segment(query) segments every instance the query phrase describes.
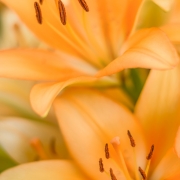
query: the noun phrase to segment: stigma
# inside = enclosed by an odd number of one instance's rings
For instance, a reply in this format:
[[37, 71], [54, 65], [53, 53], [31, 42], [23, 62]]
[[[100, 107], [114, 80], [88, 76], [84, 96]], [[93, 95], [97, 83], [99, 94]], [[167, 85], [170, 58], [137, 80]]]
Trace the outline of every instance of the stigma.
[[[109, 149], [109, 144], [107, 143], [105, 144], [104, 155], [105, 159], [109, 160], [107, 161], [112, 161], [113, 164], [114, 162], [116, 166], [110, 167], [108, 171], [106, 168], [106, 166], [103, 162], [103, 158], [100, 158], [99, 161], [99, 170], [101, 173], [105, 173], [104, 172], [109, 176], [111, 180], [117, 180], [122, 178], [119, 178], [119, 169], [122, 173], [121, 174], [123, 175], [125, 179], [130, 180], [135, 179], [133, 180], [138, 180], [142, 179], [143, 180], [147, 180], [149, 170], [151, 161], [153, 155], [154, 149], [154, 145], [152, 145], [148, 154], [147, 157], [143, 157], [147, 160], [146, 167], [143, 168], [138, 165], [137, 157], [135, 147], [136, 149], [136, 143], [132, 133], [128, 130], [127, 133], [130, 143], [130, 148], [132, 148], [134, 155], [133, 153], [133, 158], [132, 163], [134, 163], [134, 167], [133, 172], [129, 169], [128, 164], [122, 149], [119, 137], [116, 137], [111, 140], [111, 144], [114, 150], [115, 150], [115, 155], [112, 150], [111, 152], [112, 149]], [[119, 167], [116, 169], [114, 168]]]

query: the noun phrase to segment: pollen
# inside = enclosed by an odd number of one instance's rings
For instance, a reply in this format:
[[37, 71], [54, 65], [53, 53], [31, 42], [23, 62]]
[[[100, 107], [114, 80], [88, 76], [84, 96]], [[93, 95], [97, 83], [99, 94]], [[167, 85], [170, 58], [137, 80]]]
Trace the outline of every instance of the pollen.
[[144, 180], [146, 180], [146, 175], [144, 171], [143, 171], [141, 167], [139, 167], [139, 171], [143, 179]]
[[104, 168], [102, 158], [100, 158], [99, 161], [99, 166], [100, 172], [104, 172]]
[[148, 160], [150, 160], [152, 157], [154, 150], [154, 145], [152, 145], [149, 153], [147, 157], [145, 158]]
[[117, 180], [117, 179], [113, 172], [112, 168], [110, 168], [110, 175], [112, 180]]
[[89, 12], [89, 8], [85, 0], [78, 0], [83, 9], [87, 12]]
[[129, 130], [128, 131], [127, 133], [130, 140], [131, 146], [134, 147], [136, 146], [135, 141]]
[[58, 6], [60, 18], [62, 24], [65, 25], [66, 25], [66, 12], [65, 7], [61, 0], [58, 1]]
[[42, 15], [40, 5], [39, 6], [38, 2], [34, 2], [34, 6], [36, 14], [36, 18], [39, 24], [42, 24]]
[[107, 143], [105, 146], [105, 156], [108, 160], [110, 157], [108, 145]]
[[43, 0], [39, 0], [39, 2], [42, 6], [43, 3]]

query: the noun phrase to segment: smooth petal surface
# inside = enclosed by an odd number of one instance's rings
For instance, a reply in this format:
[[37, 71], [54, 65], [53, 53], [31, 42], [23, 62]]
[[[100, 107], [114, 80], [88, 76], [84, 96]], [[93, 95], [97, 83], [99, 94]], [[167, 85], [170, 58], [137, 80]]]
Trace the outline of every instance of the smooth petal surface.
[[162, 8], [164, 11], [170, 11], [173, 3], [175, 1], [173, 0], [152, 0], [152, 1]]
[[159, 163], [155, 169], [155, 170], [151, 176], [150, 175], [150, 180], [159, 179], [163, 179], [172, 180], [175, 175], [179, 174], [180, 165], [180, 161], [173, 149], [170, 149], [162, 159], [160, 163]]
[[93, 70], [87, 68], [87, 72], [85, 72], [83, 63], [82, 65], [77, 62], [72, 62], [72, 58], [66, 61], [66, 60], [61, 58], [57, 53], [49, 51], [44, 50], [26, 49], [16, 49], [18, 50], [12, 49], [14, 50], [9, 50], [1, 51], [0, 56], [0, 76], [14, 78], [30, 80], [45, 81], [66, 80], [70, 78], [80, 76], [80, 75], [88, 73], [89, 69], [92, 74]]
[[169, 38], [173, 43], [178, 44], [180, 41], [180, 24], [169, 24], [160, 28], [167, 34]]
[[179, 128], [176, 135], [175, 144], [175, 150], [178, 157], [179, 159], [180, 157], [180, 126]]
[[88, 77], [82, 77], [74, 78], [64, 82], [48, 83], [44, 83], [38, 84], [34, 86], [31, 92], [30, 98], [32, 106], [35, 112], [39, 114], [41, 116], [46, 116], [54, 100], [59, 93], [67, 86], [74, 84], [82, 83], [86, 83], [91, 82], [96, 80], [96, 78], [90, 77], [86, 76]]
[[18, 166], [14, 168], [8, 170], [4, 172], [0, 175], [0, 180], [25, 180], [23, 179], [30, 180], [51, 180], [49, 179], [58, 180], [62, 179], [65, 180], [70, 180], [74, 179], [76, 180], [80, 180], [87, 179], [81, 175], [72, 162], [68, 161], [61, 161], [55, 160], [57, 161], [45, 161], [30, 163]]
[[[0, 144], [3, 148], [9, 155], [14, 160], [18, 163], [23, 163], [35, 160], [37, 157], [36, 151], [32, 148], [31, 144], [31, 140], [35, 138], [38, 138], [41, 142], [49, 158], [57, 158], [57, 155], [60, 157], [65, 157], [66, 154], [64, 146], [61, 135], [57, 128], [50, 124], [46, 124], [41, 122], [36, 122], [32, 120], [25, 119], [14, 117], [11, 117], [7, 118], [1, 118], [0, 121]], [[52, 148], [51, 146], [53, 140], [55, 143], [53, 148], [54, 148], [57, 154], [56, 153], [56, 155], [52, 152]]]
[[173, 147], [174, 139], [179, 126], [180, 110], [179, 112], [180, 106], [180, 83], [179, 79], [180, 75], [180, 71], [179, 67], [175, 68], [176, 69], [165, 71], [160, 71], [152, 70], [149, 76], [135, 108], [135, 113], [142, 123], [146, 134], [148, 138], [149, 145], [154, 144], [156, 149], [153, 157], [153, 161], [155, 164], [164, 156], [166, 152], [169, 148]]
[[[116, 102], [109, 98], [105, 96], [101, 93], [92, 89], [77, 89], [73, 88], [65, 91], [60, 98], [55, 100], [54, 104], [55, 112], [56, 112], [60, 127], [68, 147], [73, 157], [84, 172], [94, 179], [110, 179], [106, 174], [99, 172], [98, 161], [100, 157], [102, 157], [106, 168], [112, 167], [117, 173], [117, 177], [121, 178], [122, 173], [118, 170], [113, 161], [105, 159], [104, 154], [104, 148], [105, 144], [110, 142], [114, 137], [119, 136], [122, 147], [122, 152], [130, 170], [131, 171], [134, 167], [132, 158], [134, 157], [133, 150], [130, 144], [129, 139], [127, 135], [127, 130], [130, 130], [132, 132], [133, 136], [137, 143], [136, 149], [138, 165], [144, 166], [146, 153], [144, 139], [137, 121], [131, 114], [129, 111]], [[109, 145], [112, 152], [111, 156], [112, 158], [116, 155], [112, 147]]]
[[139, 67], [143, 68], [164, 69], [170, 69], [177, 65], [179, 61], [179, 58], [175, 49], [168, 38], [165, 34], [164, 32], [159, 29], [155, 28], [149, 28], [151, 29], [147, 29], [141, 30], [137, 32], [125, 43], [123, 51], [121, 56], [120, 56], [103, 69], [97, 73], [97, 76], [103, 76], [112, 74], [127, 68], [139, 68]]

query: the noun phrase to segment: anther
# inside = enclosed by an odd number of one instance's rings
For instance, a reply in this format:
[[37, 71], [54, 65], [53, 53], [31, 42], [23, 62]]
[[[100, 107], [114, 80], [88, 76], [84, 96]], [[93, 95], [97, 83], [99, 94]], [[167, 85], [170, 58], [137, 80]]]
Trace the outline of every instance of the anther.
[[113, 172], [112, 168], [110, 168], [110, 175], [112, 180], [117, 180], [117, 179]]
[[105, 156], [108, 160], [110, 157], [108, 145], [107, 143], [105, 146]]
[[99, 161], [99, 166], [100, 172], [104, 172], [104, 168], [102, 158], [100, 158]]
[[36, 13], [36, 18], [39, 24], [42, 24], [42, 15], [40, 7], [38, 3], [39, 2], [34, 2], [34, 6]]
[[51, 152], [55, 155], [57, 155], [56, 148], [56, 139], [53, 137], [50, 141], [50, 148]]
[[65, 7], [61, 0], [59, 0], [58, 3], [59, 12], [60, 16], [61, 23], [64, 25], [66, 25], [66, 12]]
[[146, 180], [146, 175], [144, 171], [143, 171], [141, 167], [139, 167], [139, 171], [143, 179], [144, 180]]
[[137, 146], [136, 145], [134, 140], [129, 130], [128, 130], [127, 134], [128, 134], [132, 148], [133, 147]]
[[147, 157], [146, 156], [147, 160], [150, 160], [152, 157], [154, 150], [154, 145], [152, 145], [149, 153]]
[[83, 9], [87, 12], [89, 12], [89, 8], [85, 0], [78, 0]]
[[43, 0], [39, 0], [39, 2], [42, 6], [43, 3]]

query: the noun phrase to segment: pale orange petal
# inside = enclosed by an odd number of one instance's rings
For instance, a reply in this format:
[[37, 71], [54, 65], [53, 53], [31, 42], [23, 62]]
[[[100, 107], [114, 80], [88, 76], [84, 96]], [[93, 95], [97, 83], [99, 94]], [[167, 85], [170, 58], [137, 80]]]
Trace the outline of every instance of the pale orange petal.
[[152, 1], [162, 8], [164, 11], [170, 11], [173, 4], [174, 0], [152, 0]]
[[178, 43], [179, 45], [180, 39], [180, 24], [169, 24], [160, 28], [168, 35], [168, 36], [170, 40], [174, 43]]
[[89, 76], [85, 77], [82, 76], [82, 77], [73, 78], [67, 81], [63, 82], [44, 83], [38, 84], [33, 87], [30, 96], [30, 100], [33, 108], [35, 112], [39, 114], [41, 116], [46, 116], [54, 100], [59, 93], [67, 86], [74, 84], [82, 83], [86, 83], [91, 82], [96, 80], [97, 79]]
[[77, 180], [81, 180], [86, 179], [86, 178], [82, 176], [73, 163], [69, 161], [62, 161], [58, 160], [56, 161], [51, 160], [53, 161], [45, 161], [30, 163], [18, 166], [5, 171], [0, 175], [0, 180], [24, 180], [22, 179], [31, 180], [51, 180], [49, 179], [58, 180], [62, 179], [65, 180], [73, 180], [71, 179]]
[[77, 47], [75, 42], [71, 40], [72, 38], [71, 34], [70, 34], [66, 28], [61, 24], [58, 10], [55, 5], [54, 1], [44, 1], [43, 6], [40, 6], [43, 20], [42, 21], [42, 25], [37, 22], [35, 10], [34, 5], [34, 0], [28, 0], [24, 1], [20, 0], [12, 1], [6, 0], [2, 0], [5, 4], [16, 12], [20, 17], [25, 24], [39, 37], [47, 43], [59, 49], [64, 52], [68, 52], [77, 56], [79, 56], [82, 58], [88, 58], [81, 52], [81, 48]]
[[140, 67], [143, 68], [164, 69], [170, 69], [177, 65], [179, 61], [179, 58], [175, 49], [168, 38], [167, 37], [164, 32], [159, 29], [155, 28], [149, 28], [151, 29], [147, 29], [141, 30], [135, 33], [126, 43], [124, 47], [124, 53], [116, 59], [103, 69], [97, 73], [97, 76], [103, 76], [112, 74], [122, 70], [126, 68], [136, 68]]
[[180, 126], [179, 128], [176, 135], [175, 144], [175, 150], [177, 154], [177, 155], [180, 159]]
[[[137, 121], [129, 111], [116, 102], [109, 98], [103, 95], [103, 93], [96, 91], [92, 89], [78, 89], [74, 88], [65, 91], [60, 98], [55, 100], [54, 105], [60, 127], [65, 138], [68, 147], [73, 157], [79, 165], [88, 175], [94, 179], [109, 179], [109, 177], [99, 172], [98, 162], [99, 158], [103, 158], [104, 165], [108, 170], [108, 167], [112, 165], [114, 168], [113, 161], [105, 159], [104, 149], [105, 143], [109, 143], [115, 136], [119, 136], [123, 153], [127, 163], [130, 169], [134, 167], [132, 164], [133, 152], [132, 148], [130, 144], [129, 139], [127, 135], [127, 130], [130, 130], [134, 138], [137, 143], [136, 149], [137, 157], [138, 164], [144, 166], [146, 154], [144, 140], [139, 126]], [[113, 157], [113, 154], [110, 155]]]
[[[180, 166], [180, 161], [173, 149], [170, 149], [165, 155], [155, 169], [155, 170], [151, 176], [150, 175], [150, 179], [162, 179], [173, 180], [173, 176], [179, 174]], [[178, 180], [177, 178], [176, 180]]]
[[[51, 124], [47, 124], [40, 122], [34, 121], [31, 119], [26, 119], [14, 117], [9, 117], [7, 118], [1, 118], [0, 121], [0, 142], [1, 146], [6, 152], [15, 162], [20, 163], [25, 163], [30, 161], [34, 161], [37, 157], [37, 155], [36, 151], [32, 148], [31, 144], [31, 140], [35, 138], [39, 139], [41, 142], [45, 150], [48, 157], [51, 158], [55, 158], [60, 157], [65, 158], [67, 154], [65, 147], [63, 143], [62, 137], [60, 133], [56, 127]], [[51, 144], [53, 139], [56, 142], [54, 147], [56, 152], [56, 156], [51, 150], [50, 145]]]
[[[74, 61], [72, 63], [72, 59], [62, 59], [57, 53], [49, 51], [44, 50], [26, 49], [18, 49], [16, 50], [9, 50], [1, 51], [0, 54], [0, 76], [14, 78], [30, 80], [47, 81], [67, 80], [67, 79], [89, 73], [89, 69], [90, 70], [92, 74], [92, 70], [87, 67], [86, 67], [81, 63]], [[84, 71], [87, 70], [87, 72]], [[85, 69], [82, 68], [87, 68]]]
[[149, 76], [135, 108], [135, 113], [141, 121], [143, 125], [150, 144], [155, 144], [156, 150], [154, 156], [154, 163], [159, 161], [169, 148], [173, 146], [174, 140], [177, 130], [179, 126], [180, 110], [179, 112], [180, 106], [180, 80], [179, 82], [180, 74], [180, 67], [174, 68], [176, 69], [165, 71], [160, 71], [152, 70]]

